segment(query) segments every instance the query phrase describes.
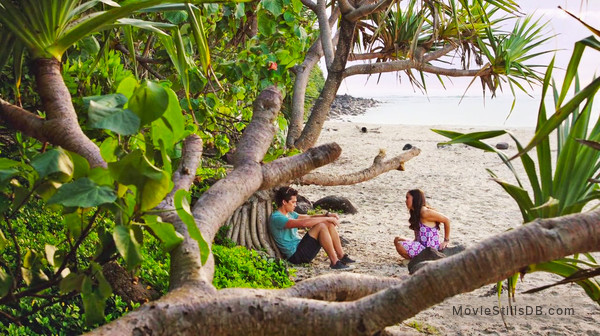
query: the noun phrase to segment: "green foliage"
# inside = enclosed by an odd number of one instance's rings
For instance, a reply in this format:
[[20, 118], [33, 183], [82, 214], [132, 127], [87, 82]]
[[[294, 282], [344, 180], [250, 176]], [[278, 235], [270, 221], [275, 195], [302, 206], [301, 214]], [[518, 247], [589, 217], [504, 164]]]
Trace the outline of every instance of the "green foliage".
[[[536, 132], [530, 143], [524, 147], [513, 135], [506, 131], [494, 131], [465, 134], [438, 130], [433, 131], [452, 139], [449, 143], [462, 143], [488, 151], [496, 152], [513, 173], [518, 186], [496, 178], [495, 174], [489, 171], [494, 180], [516, 201], [522, 213], [524, 224], [538, 218], [550, 218], [581, 212], [586, 205], [592, 201], [600, 199], [600, 190], [597, 179], [600, 174], [600, 151], [581, 142], [582, 138], [593, 144], [600, 142], [600, 119], [594, 121], [592, 117], [592, 104], [600, 85], [600, 79], [595, 79], [584, 88], [580, 89], [577, 73], [577, 67], [586, 46], [600, 52], [600, 43], [593, 36], [577, 43], [563, 82], [563, 86], [559, 94], [558, 88], [554, 86], [554, 114], [547, 118], [544, 98], [550, 86], [554, 59], [550, 64], [544, 79]], [[501, 134], [509, 134], [515, 142], [530, 185], [533, 195], [526, 190], [508, 158], [480, 140], [494, 137]], [[589, 254], [584, 254], [588, 260], [584, 263], [577, 256], [529, 266], [529, 271], [546, 271], [567, 277], [584, 270], [586, 265], [592, 268], [600, 267]], [[583, 279], [577, 282], [586, 292], [591, 299], [600, 303], [600, 281], [591, 279]], [[550, 147], [550, 133], [557, 129], [558, 145], [555, 159]], [[527, 152], [535, 147], [538, 160], [537, 166]], [[574, 96], [565, 102], [566, 94], [574, 81]], [[509, 281], [513, 292], [517, 279]]]
[[271, 258], [259, 252], [239, 246], [231, 248], [217, 245], [213, 245], [213, 252], [215, 259], [216, 268], [213, 283], [217, 289], [235, 287], [246, 288], [284, 288], [292, 286], [293, 282], [289, 278], [289, 272], [294, 272], [294, 269], [288, 271], [285, 261]]
[[322, 70], [318, 66], [314, 66], [310, 73], [309, 78], [306, 90], [305, 109], [305, 118], [307, 117], [309, 112], [314, 104], [316, 100], [319, 96], [324, 86], [325, 80]]

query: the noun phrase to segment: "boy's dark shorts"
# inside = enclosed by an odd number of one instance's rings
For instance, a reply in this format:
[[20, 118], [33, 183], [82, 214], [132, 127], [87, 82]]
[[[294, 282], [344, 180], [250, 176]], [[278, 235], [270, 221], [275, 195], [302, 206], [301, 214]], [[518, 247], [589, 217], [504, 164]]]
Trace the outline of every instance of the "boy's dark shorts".
[[299, 243], [297, 247], [296, 251], [288, 260], [290, 263], [297, 264], [309, 263], [316, 257], [321, 248], [320, 244], [317, 240], [306, 233]]

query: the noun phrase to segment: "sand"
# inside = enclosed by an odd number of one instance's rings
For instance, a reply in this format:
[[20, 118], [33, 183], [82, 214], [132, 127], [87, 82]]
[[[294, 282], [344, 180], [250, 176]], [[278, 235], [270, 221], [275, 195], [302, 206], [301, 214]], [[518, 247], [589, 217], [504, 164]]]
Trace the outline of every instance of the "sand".
[[[356, 185], [332, 187], [298, 186], [300, 193], [313, 201], [328, 195], [345, 196], [358, 208], [358, 214], [341, 216], [340, 235], [348, 241], [346, 252], [359, 260], [352, 272], [374, 275], [397, 277], [409, 274], [392, 244], [394, 236], [412, 237], [412, 233], [408, 228], [408, 212], [404, 204], [405, 194], [409, 189], [420, 188], [425, 192], [428, 203], [451, 219], [451, 245], [472, 246], [489, 237], [520, 226], [522, 221], [517, 205], [489, 175], [485, 168], [490, 169], [503, 179], [515, 183], [513, 175], [495, 154], [462, 145], [456, 145], [438, 148], [437, 144], [446, 140], [430, 128], [449, 129], [462, 132], [482, 131], [486, 128], [437, 127], [359, 124], [327, 121], [318, 143], [337, 142], [344, 150], [339, 159], [318, 171], [342, 174], [368, 167], [381, 148], [385, 149], [389, 158], [399, 154], [406, 143], [423, 149], [419, 156], [406, 163], [406, 171], [391, 171], [369, 181]], [[513, 316], [506, 316], [507, 329], [497, 311], [497, 298], [494, 285], [487, 285], [473, 292], [456, 296], [422, 312], [395, 328], [400, 332], [475, 335], [484, 334], [521, 335], [525, 334], [542, 335], [576, 334], [581, 335], [600, 335], [600, 306], [587, 297], [578, 285], [558, 286], [533, 295], [519, 293], [560, 279], [560, 277], [544, 273], [527, 274], [517, 288], [516, 307], [522, 310]], [[296, 281], [330, 272], [327, 255], [323, 251], [308, 267], [297, 267]], [[524, 145], [532, 137], [533, 129], [511, 129]], [[508, 155], [516, 153], [514, 142], [507, 136], [487, 140], [490, 145], [504, 140], [512, 146], [504, 152]], [[514, 164], [524, 179], [525, 175], [518, 161]], [[479, 308], [490, 310], [491, 314], [483, 315]], [[359, 127], [367, 127], [367, 133], [361, 133]], [[503, 304], [507, 305], [507, 298], [503, 295]]]

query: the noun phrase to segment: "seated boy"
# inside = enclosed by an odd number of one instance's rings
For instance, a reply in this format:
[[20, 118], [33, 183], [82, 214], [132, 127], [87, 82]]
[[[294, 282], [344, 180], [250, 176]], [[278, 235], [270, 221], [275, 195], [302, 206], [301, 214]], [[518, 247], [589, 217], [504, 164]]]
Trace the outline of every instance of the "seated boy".
[[[269, 222], [271, 233], [277, 245], [287, 260], [294, 264], [308, 263], [315, 258], [323, 246], [330, 260], [330, 267], [337, 270], [352, 269], [346, 264], [355, 263], [348, 255], [344, 254], [336, 227], [340, 224], [338, 214], [328, 212], [322, 215], [300, 215], [294, 211], [297, 201], [298, 191], [290, 187], [283, 187], [276, 190], [275, 201], [278, 209], [272, 213]], [[309, 232], [300, 238], [298, 234], [298, 228], [309, 228]]]

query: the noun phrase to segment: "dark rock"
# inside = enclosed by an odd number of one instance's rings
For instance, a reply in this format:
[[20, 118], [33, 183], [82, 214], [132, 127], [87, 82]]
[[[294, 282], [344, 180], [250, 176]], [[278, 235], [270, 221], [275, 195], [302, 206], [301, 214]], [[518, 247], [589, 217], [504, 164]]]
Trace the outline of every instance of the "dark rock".
[[408, 265], [409, 274], [412, 274], [429, 263], [447, 256], [443, 253], [437, 250], [430, 247], [427, 247], [420, 253], [418, 255], [411, 259]]
[[373, 99], [369, 99], [353, 97], [345, 94], [346, 95], [337, 95], [333, 103], [331, 104], [329, 117], [332, 119], [338, 119], [343, 116], [352, 116], [364, 114], [368, 109], [377, 106], [380, 102]]
[[297, 195], [297, 202], [296, 207], [294, 211], [298, 213], [299, 214], [307, 214], [309, 210], [313, 209], [312, 201], [311, 203], [306, 197], [299, 195]]
[[114, 294], [121, 296], [124, 302], [131, 303], [129, 302], [143, 303], [160, 298], [160, 293], [153, 289], [148, 289], [148, 287], [141, 283], [138, 278], [133, 276], [126, 270], [115, 262], [109, 262], [103, 266], [103, 275], [112, 287]]
[[367, 133], [367, 128], [365, 127], [361, 127], [361, 132], [363, 133]]
[[403, 148], [401, 149], [404, 150], [409, 150], [414, 147], [410, 144], [405, 144]]
[[443, 251], [443, 253], [447, 256], [451, 256], [459, 253], [465, 250], [466, 249], [464, 245], [460, 244], [457, 245], [445, 248]]
[[505, 142], [500, 142], [496, 144], [496, 148], [501, 150], [505, 150], [509, 148], [509, 144]]
[[313, 203], [314, 208], [319, 207], [322, 209], [325, 209], [331, 211], [340, 211], [344, 213], [348, 213], [353, 214], [357, 213], [357, 209], [353, 205], [347, 198], [339, 196], [327, 196]]

